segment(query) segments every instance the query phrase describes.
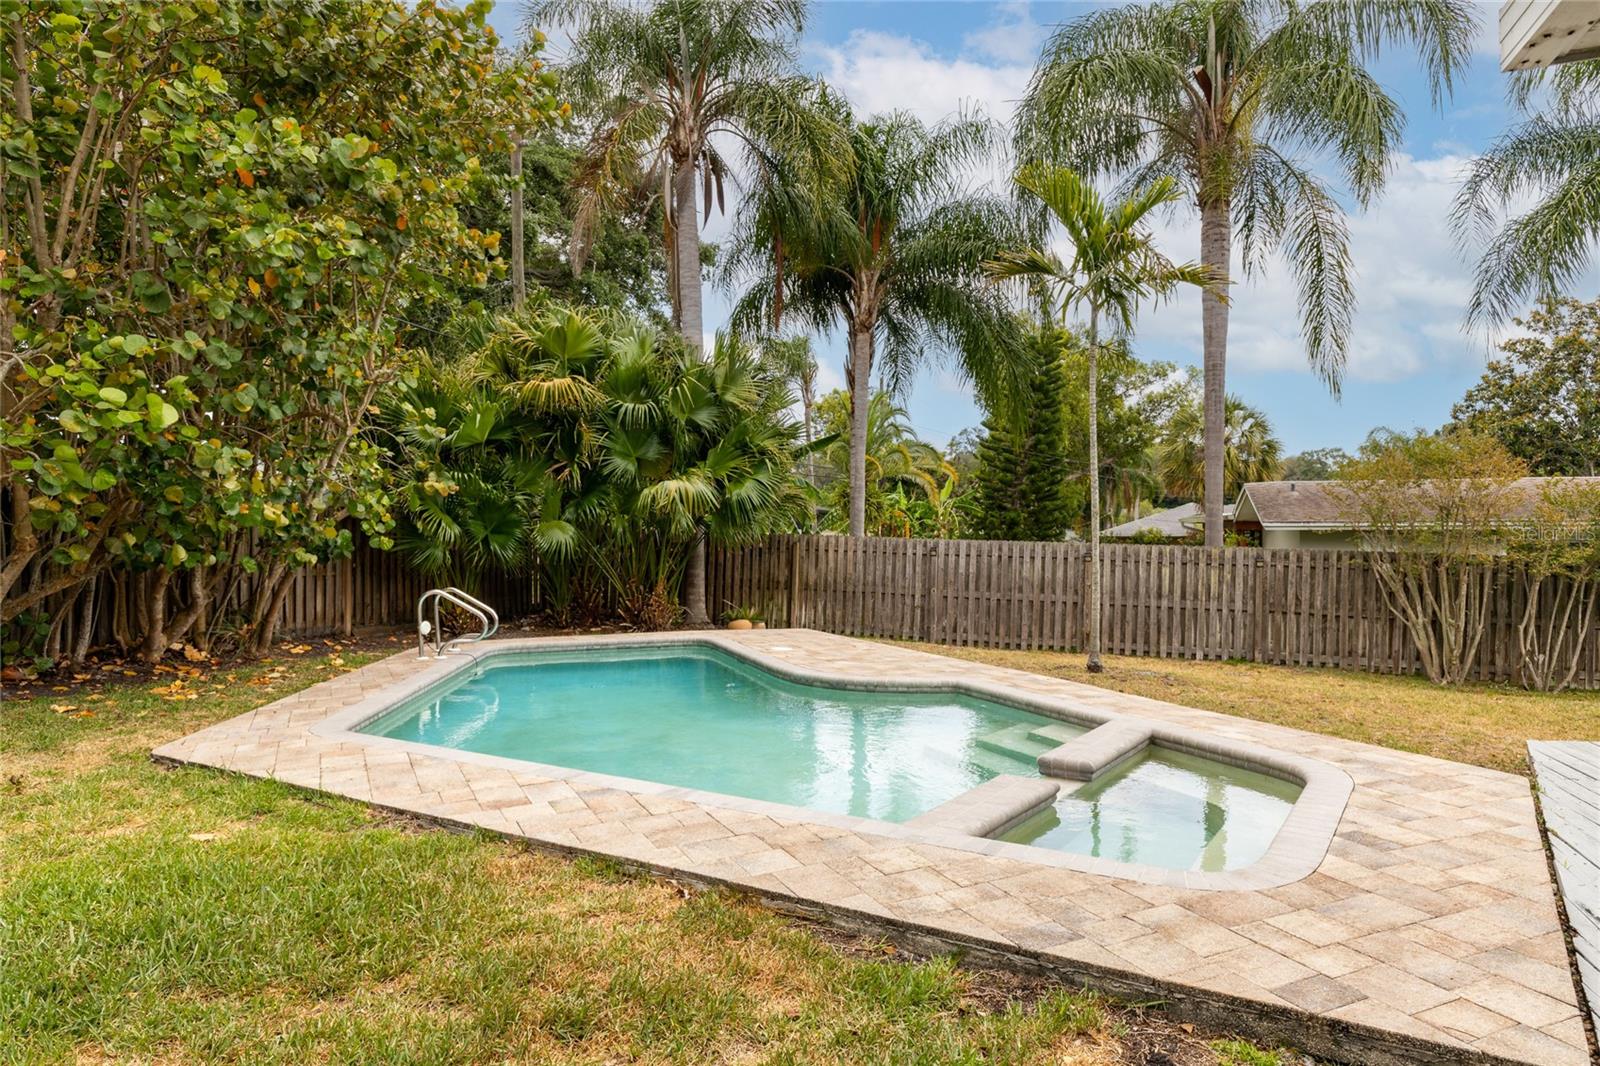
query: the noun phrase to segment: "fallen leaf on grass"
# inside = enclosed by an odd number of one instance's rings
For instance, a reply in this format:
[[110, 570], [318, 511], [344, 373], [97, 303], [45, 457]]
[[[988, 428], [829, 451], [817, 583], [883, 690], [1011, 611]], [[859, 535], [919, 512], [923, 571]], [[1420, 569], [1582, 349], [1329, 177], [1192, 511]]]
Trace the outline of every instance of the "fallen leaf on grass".
[[52, 704], [50, 709], [55, 713], [60, 714], [66, 714], [78, 710], [77, 705], [73, 704], [59, 703], [61, 704]]

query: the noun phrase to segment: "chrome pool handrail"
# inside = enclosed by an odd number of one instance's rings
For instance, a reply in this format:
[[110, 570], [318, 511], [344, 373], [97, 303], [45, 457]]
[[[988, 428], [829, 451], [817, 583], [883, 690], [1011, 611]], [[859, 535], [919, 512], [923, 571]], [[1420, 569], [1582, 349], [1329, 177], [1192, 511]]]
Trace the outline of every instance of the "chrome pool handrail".
[[[431, 634], [433, 645], [433, 658], [441, 658], [450, 653], [459, 644], [479, 642], [493, 635], [499, 629], [499, 618], [493, 608], [455, 587], [429, 589], [420, 596], [417, 605], [418, 658], [428, 659], [427, 644]], [[475, 634], [466, 634], [443, 642], [439, 614], [440, 600], [446, 600], [466, 611], [478, 619], [482, 628]], [[431, 601], [432, 617], [431, 624], [426, 617], [426, 610]]]

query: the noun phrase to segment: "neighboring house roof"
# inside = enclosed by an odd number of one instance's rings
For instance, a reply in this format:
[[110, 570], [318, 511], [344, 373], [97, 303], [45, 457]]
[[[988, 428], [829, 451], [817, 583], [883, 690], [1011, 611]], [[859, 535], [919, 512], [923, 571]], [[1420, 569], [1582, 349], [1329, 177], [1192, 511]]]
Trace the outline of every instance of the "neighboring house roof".
[[1116, 538], [1131, 537], [1150, 532], [1173, 538], [1183, 538], [1192, 531], [1184, 525], [1183, 520], [1202, 515], [1202, 509], [1197, 503], [1186, 503], [1170, 508], [1152, 512], [1139, 518], [1105, 529], [1102, 536]]
[[[1177, 539], [1186, 537], [1203, 527], [1203, 508], [1200, 504], [1191, 502], [1151, 513], [1104, 530], [1102, 536], [1113, 538], [1127, 538], [1150, 532]], [[1225, 520], [1232, 518], [1234, 508], [1231, 504], [1224, 507]]]
[[[1344, 486], [1337, 481], [1272, 481], [1248, 483], [1241, 491], [1234, 518], [1241, 522], [1257, 522], [1265, 529], [1351, 529], [1359, 524], [1352, 520]], [[1563, 478], [1528, 477], [1519, 479], [1509, 487], [1507, 512], [1504, 517], [1511, 520], [1531, 518], [1543, 487], [1551, 481], [1559, 480], [1566, 484], [1583, 483], [1600, 484], [1600, 477]]]

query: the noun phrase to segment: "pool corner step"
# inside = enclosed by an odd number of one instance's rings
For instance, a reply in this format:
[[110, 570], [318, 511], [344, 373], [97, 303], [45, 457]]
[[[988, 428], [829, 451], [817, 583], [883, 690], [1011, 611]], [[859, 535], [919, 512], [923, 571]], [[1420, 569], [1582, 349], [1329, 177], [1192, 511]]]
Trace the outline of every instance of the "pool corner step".
[[999, 775], [910, 820], [906, 824], [916, 828], [945, 830], [981, 837], [994, 836], [1004, 832], [1056, 801], [1060, 784], [1047, 778], [1034, 778], [1011, 775]]
[[993, 752], [1030, 762], [1059, 744], [1059, 739], [1038, 737], [1036, 733], [1040, 728], [1030, 722], [1006, 727], [976, 738], [976, 744], [980, 747]]
[[1091, 781], [1141, 753], [1151, 742], [1152, 730], [1148, 723], [1130, 719], [1116, 719], [1103, 724], [1038, 756], [1037, 764], [1041, 773], [1047, 776], [1078, 781]]

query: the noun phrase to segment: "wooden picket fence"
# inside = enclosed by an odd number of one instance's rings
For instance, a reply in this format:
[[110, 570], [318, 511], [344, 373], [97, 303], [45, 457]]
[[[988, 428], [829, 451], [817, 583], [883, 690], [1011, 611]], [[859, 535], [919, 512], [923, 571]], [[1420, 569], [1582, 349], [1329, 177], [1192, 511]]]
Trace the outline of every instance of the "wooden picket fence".
[[[443, 582], [418, 572], [398, 551], [384, 551], [360, 543], [349, 557], [296, 571], [279, 620], [279, 633], [286, 636], [321, 636], [351, 633], [356, 627], [414, 625], [416, 602], [424, 591]], [[475, 594], [495, 608], [502, 619], [517, 618], [533, 610], [536, 584], [531, 576], [489, 573]]]
[[[382, 551], [360, 541], [350, 557], [297, 570], [278, 616], [276, 632], [279, 637], [320, 637], [351, 634], [357, 628], [413, 625], [417, 600], [423, 591], [441, 582], [420, 573], [398, 552]], [[110, 575], [96, 585], [91, 646], [111, 645], [117, 641], [117, 619], [135, 614], [148, 598], [149, 574]], [[538, 593], [534, 577], [488, 573], [476, 593], [495, 608], [503, 620], [531, 613]], [[228, 616], [248, 609], [253, 578], [246, 577], [213, 607]], [[78, 618], [75, 611], [65, 618], [64, 647], [76, 642]]]
[[[1081, 650], [1087, 630], [1088, 546], [1082, 543], [931, 540], [805, 535], [773, 537], [756, 546], [714, 550], [709, 561], [708, 594], [714, 613], [731, 605], [757, 607], [775, 625], [802, 626], [841, 634], [993, 648]], [[1408, 633], [1384, 603], [1377, 579], [1360, 551], [1107, 545], [1102, 548], [1102, 648], [1109, 654], [1339, 667], [1385, 673], [1416, 673], [1421, 665]], [[1494, 608], [1474, 667], [1475, 679], [1516, 681], [1519, 656], [1516, 629], [1525, 601], [1519, 584], [1508, 569], [1495, 574]], [[1589, 633], [1574, 685], [1600, 689], [1600, 630], [1599, 626]]]

